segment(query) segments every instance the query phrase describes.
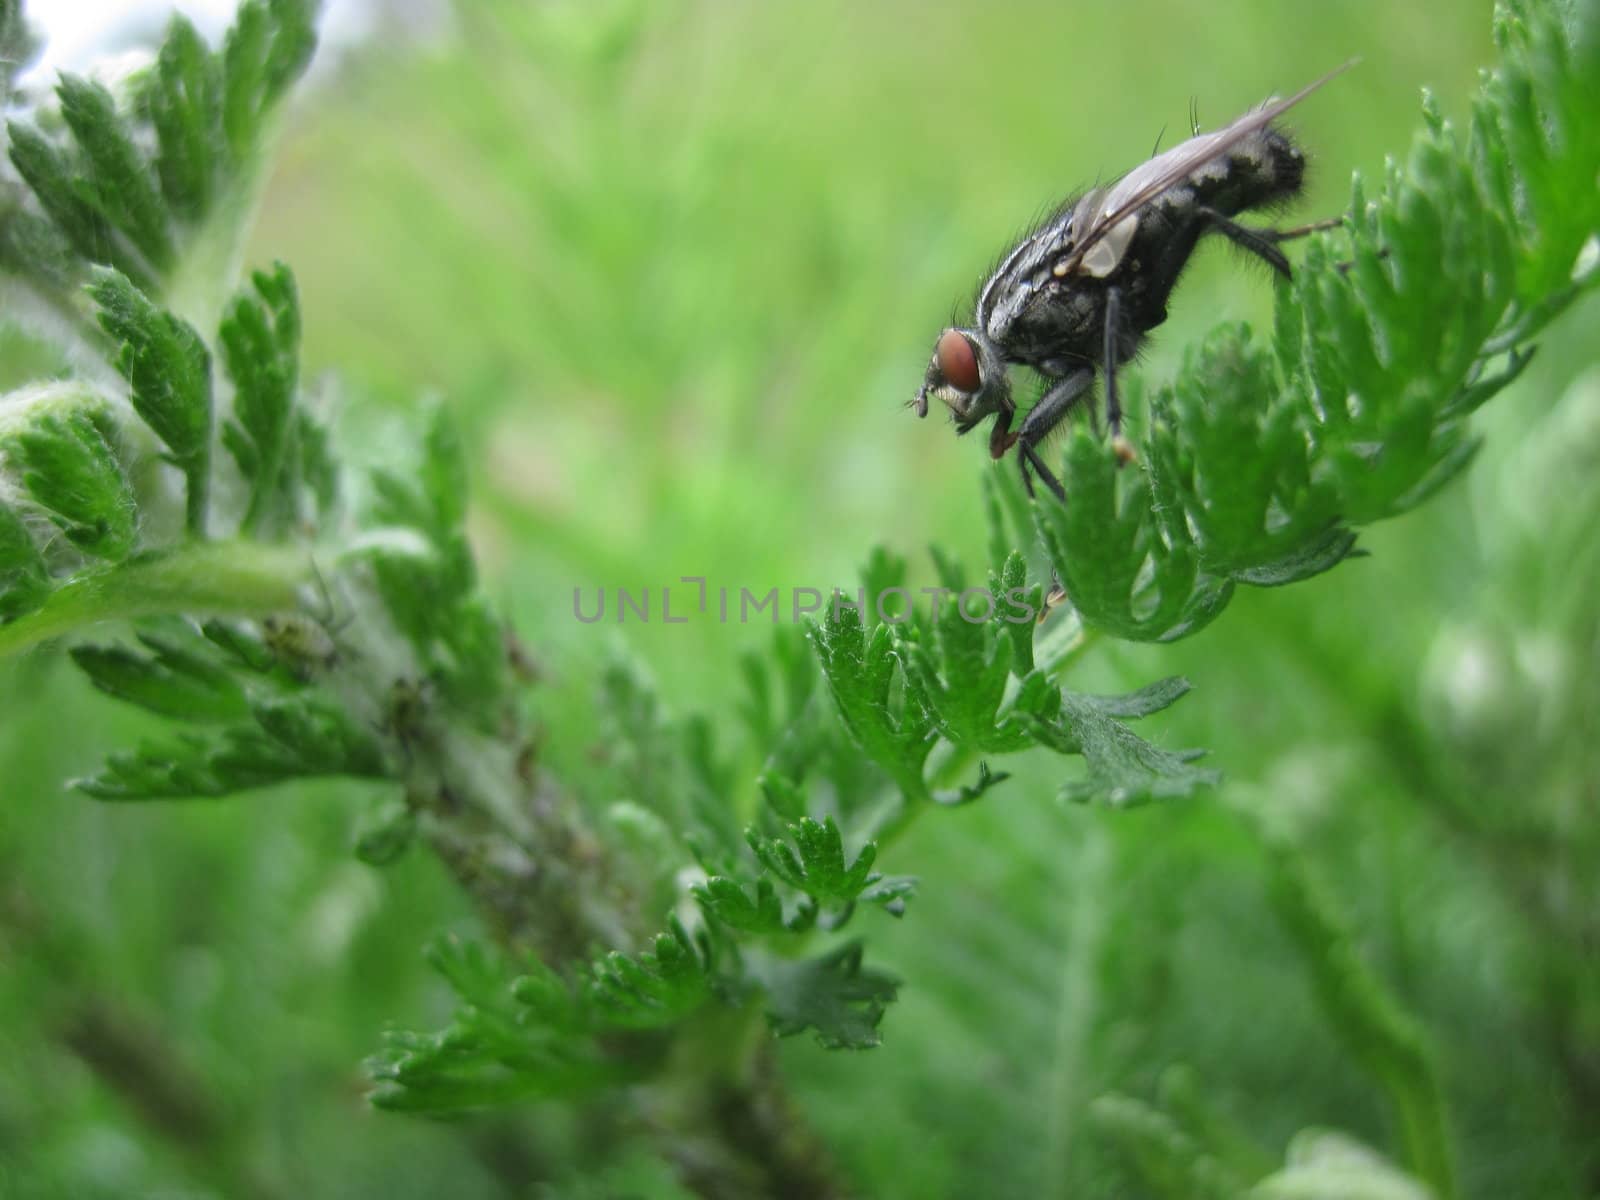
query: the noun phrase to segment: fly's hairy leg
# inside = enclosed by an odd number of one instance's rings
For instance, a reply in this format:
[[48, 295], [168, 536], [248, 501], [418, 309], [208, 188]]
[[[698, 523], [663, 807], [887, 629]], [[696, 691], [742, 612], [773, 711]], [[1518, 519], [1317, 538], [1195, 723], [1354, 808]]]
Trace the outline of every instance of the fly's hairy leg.
[[1288, 260], [1276, 246], [1270, 230], [1255, 230], [1240, 224], [1211, 208], [1200, 207], [1198, 213], [1211, 227], [1237, 245], [1260, 258], [1286, 279], [1291, 276]]
[[1106, 289], [1103, 354], [1103, 365], [1105, 373], [1106, 408], [1109, 429], [1114, 440], [1120, 438], [1122, 413], [1116, 384], [1118, 364], [1117, 352], [1121, 317], [1121, 291], [1113, 286]]
[[1065, 500], [1064, 489], [1035, 449], [1066, 417], [1092, 386], [1094, 375], [1093, 367], [1084, 366], [1053, 382], [1027, 414], [1017, 435], [1020, 469], [1030, 496], [1033, 491], [1029, 470], [1030, 464], [1033, 469], [1059, 499]]
[[1121, 432], [1122, 411], [1117, 386], [1117, 374], [1120, 363], [1119, 349], [1121, 329], [1121, 290], [1114, 286], [1107, 289], [1106, 298], [1103, 354], [1106, 380], [1106, 401], [1108, 426], [1111, 434], [1113, 451], [1119, 466], [1134, 461], [1136, 453]]
[[1241, 247], [1263, 259], [1277, 272], [1287, 278], [1291, 275], [1289, 262], [1275, 244], [1307, 236], [1312, 233], [1339, 227], [1344, 218], [1336, 217], [1286, 229], [1251, 228], [1234, 221], [1213, 209], [1202, 207], [1197, 211], [1213, 228]]
[[1059, 480], [1046, 464], [1032, 445], [1023, 444], [1019, 448], [1019, 463], [1022, 477], [1028, 496], [1033, 499], [1035, 492], [1029, 467], [1030, 465], [1060, 501], [1065, 502], [1065, 492]]

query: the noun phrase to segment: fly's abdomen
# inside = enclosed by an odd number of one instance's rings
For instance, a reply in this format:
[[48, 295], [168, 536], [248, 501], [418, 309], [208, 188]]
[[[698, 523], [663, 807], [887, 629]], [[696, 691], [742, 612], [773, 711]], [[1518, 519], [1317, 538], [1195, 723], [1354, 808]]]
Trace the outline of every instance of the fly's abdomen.
[[1231, 216], [1252, 209], [1273, 207], [1296, 196], [1304, 186], [1305, 156], [1285, 134], [1269, 126], [1241, 140], [1227, 153], [1200, 167], [1188, 180], [1194, 202]]

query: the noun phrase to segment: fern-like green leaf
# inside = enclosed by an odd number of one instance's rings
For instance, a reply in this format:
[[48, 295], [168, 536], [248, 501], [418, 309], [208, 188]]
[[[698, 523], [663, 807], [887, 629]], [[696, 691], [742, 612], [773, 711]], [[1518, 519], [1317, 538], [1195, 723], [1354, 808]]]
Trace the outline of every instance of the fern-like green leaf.
[[62, 117], [80, 149], [82, 174], [78, 186], [81, 192], [93, 197], [93, 204], [147, 268], [145, 277], [157, 277], [170, 268], [176, 252], [155, 178], [136, 146], [131, 128], [118, 114], [112, 95], [101, 84], [63, 73], [58, 86]]
[[517, 978], [511, 966], [478, 944], [443, 938], [428, 949], [429, 963], [448, 979], [462, 1003], [449, 1027], [433, 1035], [390, 1030], [385, 1036], [383, 1049], [366, 1063], [375, 1085], [370, 1097], [375, 1105], [386, 1110], [441, 1115], [476, 1109], [501, 1107], [538, 1098], [568, 1097], [638, 1076], [646, 1064], [608, 1056], [584, 1031], [582, 1018], [565, 984], [536, 964], [527, 964], [528, 973]]
[[37, 608], [49, 593], [52, 585], [43, 555], [21, 516], [11, 505], [0, 502], [0, 623], [20, 616]]
[[101, 691], [156, 713], [195, 724], [225, 723], [250, 717], [250, 708], [246, 693], [230, 669], [192, 647], [192, 641], [149, 631], [138, 634], [138, 640], [150, 653], [140, 654], [120, 646], [78, 645], [71, 650], [73, 660]]
[[902, 690], [896, 696], [896, 660], [892, 627], [880, 624], [868, 632], [854, 606], [832, 605], [823, 623], [809, 627], [824, 675], [843, 721], [856, 743], [894, 780], [909, 801], [929, 800], [922, 768], [936, 739], [931, 716]]
[[86, 555], [115, 562], [130, 555], [137, 545], [137, 507], [116, 448], [120, 439], [110, 410], [102, 403], [67, 384], [29, 396], [30, 412], [19, 427], [0, 438], [0, 453], [20, 465], [23, 485], [29, 496], [61, 530], [69, 542]]
[[803, 906], [793, 919], [786, 919], [782, 901], [771, 879], [762, 876], [749, 886], [734, 877], [714, 876], [694, 888], [693, 893], [707, 915], [729, 928], [740, 932], [760, 935], [800, 932], [814, 922], [816, 910], [814, 906]]
[[1064, 785], [1061, 796], [1066, 800], [1124, 808], [1156, 801], [1187, 798], [1221, 781], [1219, 772], [1193, 765], [1203, 751], [1166, 751], [1142, 739], [1109, 712], [1118, 710], [1138, 716], [1183, 694], [1172, 680], [1134, 698], [1122, 697], [1108, 703], [1105, 699], [1063, 692], [1058, 721], [1033, 720], [1039, 739], [1062, 753], [1084, 755], [1087, 777]]
[[675, 917], [669, 924], [669, 931], [656, 936], [648, 950], [632, 955], [614, 952], [595, 963], [584, 989], [584, 1000], [606, 1026], [625, 1029], [648, 1029], [675, 1023], [704, 1003], [710, 997], [710, 949], [704, 940], [695, 940]]
[[299, 303], [293, 278], [287, 267], [279, 263], [272, 272], [254, 272], [251, 291], [234, 299], [219, 333], [224, 365], [235, 387], [234, 418], [225, 424], [222, 437], [250, 486], [248, 505], [240, 526], [244, 533], [260, 531], [266, 521], [273, 529], [291, 520], [295, 514], [284, 504], [298, 481], [285, 478], [285, 466], [293, 460], [291, 441], [296, 428], [293, 418], [298, 383]]
[[226, 143], [235, 161], [245, 161], [257, 142], [266, 115], [306, 67], [315, 48], [315, 18], [318, 7], [316, 0], [246, 0], [239, 10], [222, 49], [222, 124]]
[[[232, 724], [217, 741], [185, 732], [170, 744], [144, 743], [137, 752], [112, 754], [99, 774], [73, 782], [73, 786], [101, 800], [136, 801], [222, 796], [302, 778], [336, 776], [383, 779], [391, 773], [376, 731], [363, 725], [342, 708], [312, 693], [300, 695], [269, 695], [249, 700], [251, 724]], [[172, 691], [158, 693], [146, 670], [135, 698], [151, 707], [178, 703]], [[111, 679], [111, 665], [96, 661], [97, 679]]]
[[91, 288], [101, 326], [117, 345], [116, 366], [130, 382], [132, 404], [140, 417], [164, 443], [172, 460], [185, 475], [187, 525], [191, 534], [203, 537], [209, 496], [213, 418], [210, 353], [194, 328], [154, 305], [127, 278], [113, 271], [102, 271]]
[[911, 625], [897, 646], [917, 706], [932, 715], [938, 733], [953, 743], [991, 754], [1016, 752], [1032, 744], [1031, 734], [1015, 714], [999, 715], [1013, 672], [1025, 675], [1032, 665], [1032, 638], [1039, 601], [1038, 589], [1024, 588], [1026, 566], [1020, 554], [1009, 556], [1000, 576], [991, 577], [989, 588], [947, 597], [929, 620]]
[[151, 79], [141, 99], [156, 134], [157, 146], [155, 165], [165, 201], [175, 215], [193, 223], [209, 210], [217, 185], [222, 152], [220, 86], [220, 65], [191, 23], [181, 14], [173, 15]]
[[830, 817], [819, 823], [808, 817], [788, 829], [790, 840], [764, 838], [751, 829], [746, 838], [762, 866], [782, 881], [822, 901], [845, 903], [855, 900], [872, 877], [871, 868], [877, 848], [871, 842], [863, 846], [852, 863], [846, 865], [841, 833]]
[[1038, 531], [1060, 581], [1085, 625], [1134, 641], [1169, 641], [1197, 632], [1217, 616], [1231, 597], [1232, 580], [1202, 572], [1200, 551], [1187, 528], [1161, 521], [1156, 488], [1168, 486], [1161, 475], [1145, 476], [1139, 469], [1120, 470], [1097, 437], [1080, 431], [1068, 440], [1064, 480], [1072, 500], [1068, 504], [1044, 503], [1034, 506]]
[[882, 1042], [878, 1029], [887, 1006], [897, 997], [899, 981], [891, 974], [863, 966], [861, 943], [853, 941], [814, 959], [795, 961], [764, 957], [751, 964], [751, 972], [765, 990], [768, 1022], [774, 1033], [783, 1037], [814, 1029], [818, 1042], [827, 1049], [868, 1049]]

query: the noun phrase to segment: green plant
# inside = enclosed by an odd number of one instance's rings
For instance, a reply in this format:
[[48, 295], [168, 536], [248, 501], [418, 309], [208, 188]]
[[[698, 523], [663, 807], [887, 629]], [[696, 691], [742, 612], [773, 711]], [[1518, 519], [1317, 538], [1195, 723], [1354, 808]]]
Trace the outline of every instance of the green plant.
[[[988, 477], [989, 594], [1011, 598], [977, 621], [954, 603], [972, 576], [938, 555], [944, 600], [893, 624], [837, 598], [805, 632], [788, 627], [747, 664], [742, 729], [675, 717], [627, 662], [605, 673], [599, 709], [611, 726], [594, 796], [542, 763], [524, 654], [483, 593], [465, 531], [468, 463], [442, 408], [415, 432], [415, 468], [362, 471], [347, 465], [299, 372], [300, 308], [288, 267], [256, 272], [230, 302], [231, 262], [266, 120], [311, 53], [308, 6], [248, 3], [219, 53], [177, 20], [154, 67], [120, 99], [94, 83], [62, 80], [59, 119], [13, 122], [1, 244], [20, 307], [99, 353], [121, 382], [88, 371], [13, 392], [0, 415], [0, 653], [62, 638], [95, 687], [175, 722], [170, 739], [116, 755], [78, 787], [115, 802], [232, 794], [293, 780], [356, 777], [388, 785], [356, 843], [362, 859], [383, 866], [421, 841], [445, 864], [477, 906], [494, 945], [438, 940], [428, 955], [462, 1002], [444, 1031], [388, 1033], [370, 1065], [377, 1105], [439, 1115], [536, 1100], [600, 1107], [621, 1088], [685, 1183], [703, 1195], [832, 1194], [846, 1189], [773, 1070], [770, 1035], [810, 1034], [828, 1048], [870, 1048], [901, 981], [865, 957], [867, 920], [908, 911], [919, 881], [875, 870], [923, 813], [976, 802], [1006, 781], [988, 759], [1040, 750], [1085, 761], [1059, 788], [1063, 800], [1121, 808], [1201, 794], [1227, 770], [1143, 739], [1130, 725], [1184, 696], [1181, 678], [1115, 696], [1070, 690], [1060, 682], [1098, 639], [1167, 643], [1200, 632], [1244, 586], [1294, 584], [1352, 555], [1356, 529], [1415, 508], [1468, 464], [1476, 445], [1466, 419], [1527, 366], [1534, 336], [1595, 282], [1597, 30], [1534, 5], [1505, 8], [1496, 20], [1503, 61], [1479, 94], [1465, 139], [1429, 104], [1413, 150], [1370, 200], [1358, 179], [1346, 228], [1313, 241], [1292, 284], [1280, 284], [1271, 349], [1230, 324], [1192, 348], [1171, 384], [1128, 392], [1151, 416], [1137, 469], [1122, 469], [1090, 431], [1067, 438], [1064, 505], [1028, 503], [1008, 475]], [[1456, 1193], [1448, 1130], [1426, 1039], [1365, 964], [1279, 831], [1267, 831], [1279, 864], [1279, 903], [1332, 1024], [1395, 1104], [1400, 1167], [1331, 1139], [1299, 1142], [1282, 1171], [1169, 1085], [1162, 1111], [1119, 1096], [1098, 1101], [1094, 1118], [1157, 1194]], [[906, 561], [878, 550], [862, 573], [869, 595], [908, 583]], [[1053, 576], [1071, 605], [1036, 636], [1033, 620]], [[731, 763], [760, 761], [759, 797], [740, 784]], [[1, 16], [6, 45], [21, 44], [16, 7]], [[114, 643], [92, 625], [131, 622]]]

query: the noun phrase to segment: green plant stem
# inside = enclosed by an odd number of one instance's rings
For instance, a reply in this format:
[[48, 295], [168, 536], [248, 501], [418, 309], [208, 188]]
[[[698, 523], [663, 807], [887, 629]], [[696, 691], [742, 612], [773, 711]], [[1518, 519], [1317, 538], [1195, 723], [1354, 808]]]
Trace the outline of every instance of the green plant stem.
[[1435, 1070], [1430, 1063], [1398, 1067], [1388, 1081], [1409, 1163], [1417, 1175], [1427, 1181], [1441, 1200], [1451, 1200], [1460, 1194], [1455, 1183], [1454, 1155], [1446, 1119], [1446, 1101]]
[[206, 535], [206, 522], [209, 509], [211, 467], [208, 454], [206, 460], [185, 472], [185, 527], [190, 536], [196, 539], [204, 539]]
[[259, 532], [269, 506], [278, 494], [285, 463], [289, 455], [289, 441], [293, 431], [285, 427], [264, 451], [252, 487], [246, 511], [241, 521], [240, 533], [253, 536]]
[[261, 181], [263, 157], [237, 165], [237, 175], [202, 224], [192, 230], [183, 252], [166, 280], [159, 302], [167, 309], [200, 330], [216, 331], [227, 301], [243, 271], [244, 248], [248, 233], [253, 228], [262, 193]]
[[1089, 1097], [1089, 1065], [1095, 1022], [1101, 1007], [1100, 964], [1112, 914], [1100, 898], [1111, 892], [1115, 854], [1108, 833], [1091, 825], [1086, 828], [1071, 877], [1071, 897], [1064, 907], [1065, 917], [1052, 1038], [1053, 1068], [1049, 1075], [1046, 1154], [1047, 1178], [1053, 1181], [1053, 1196], [1069, 1195], [1072, 1156], [1084, 1125], [1084, 1113]]
[[780, 1077], [773, 1043], [757, 1005], [746, 1005], [736, 1010], [712, 1010], [681, 1032], [664, 1082], [651, 1088], [646, 1103], [649, 1123], [658, 1130], [666, 1157], [672, 1162], [685, 1186], [707, 1200], [843, 1200], [849, 1193], [823, 1144], [792, 1100]]
[[306, 549], [239, 542], [189, 543], [175, 549], [142, 555], [112, 566], [83, 572], [55, 591], [42, 607], [0, 628], [0, 659], [93, 623], [170, 614], [259, 614], [295, 607], [298, 590], [314, 578], [312, 556]]
[[1262, 829], [1273, 866], [1272, 887], [1279, 912], [1310, 970], [1318, 1002], [1356, 1061], [1382, 1086], [1392, 1103], [1407, 1168], [1426, 1183], [1437, 1200], [1450, 1200], [1459, 1195], [1444, 1093], [1426, 1030], [1391, 992], [1358, 951], [1332, 900], [1309, 872], [1296, 846], [1287, 836]]

